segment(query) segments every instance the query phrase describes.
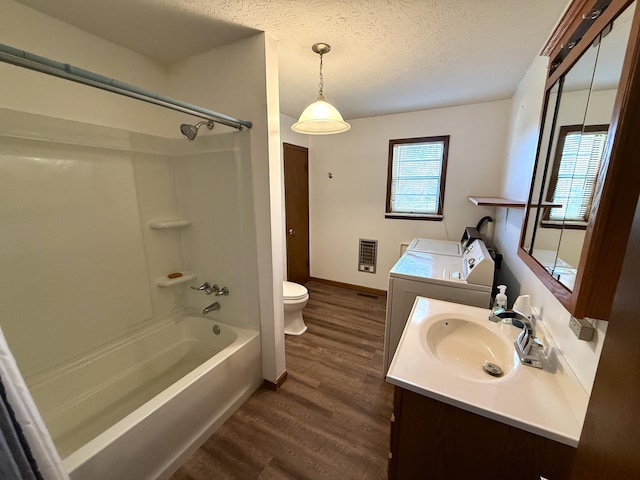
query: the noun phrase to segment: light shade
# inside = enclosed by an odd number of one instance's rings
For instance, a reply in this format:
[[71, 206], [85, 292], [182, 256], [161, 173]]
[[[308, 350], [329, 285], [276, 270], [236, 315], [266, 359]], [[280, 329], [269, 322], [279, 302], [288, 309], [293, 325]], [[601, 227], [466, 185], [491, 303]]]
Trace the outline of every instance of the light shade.
[[342, 116], [336, 108], [321, 97], [319, 97], [316, 101], [307, 107], [302, 113], [298, 121], [291, 126], [292, 130], [299, 133], [317, 135], [333, 134], [345, 132], [350, 129], [350, 124], [344, 121]]

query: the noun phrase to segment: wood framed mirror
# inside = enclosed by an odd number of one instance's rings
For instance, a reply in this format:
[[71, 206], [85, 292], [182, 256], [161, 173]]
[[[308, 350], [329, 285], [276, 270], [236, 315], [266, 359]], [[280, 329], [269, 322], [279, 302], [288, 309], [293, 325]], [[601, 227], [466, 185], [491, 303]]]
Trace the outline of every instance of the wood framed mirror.
[[542, 54], [550, 56], [538, 146], [527, 207], [524, 218], [518, 255], [573, 316], [608, 319], [640, 186], [640, 68], [640, 48], [638, 34], [640, 14], [634, 0], [577, 0], [571, 3]]

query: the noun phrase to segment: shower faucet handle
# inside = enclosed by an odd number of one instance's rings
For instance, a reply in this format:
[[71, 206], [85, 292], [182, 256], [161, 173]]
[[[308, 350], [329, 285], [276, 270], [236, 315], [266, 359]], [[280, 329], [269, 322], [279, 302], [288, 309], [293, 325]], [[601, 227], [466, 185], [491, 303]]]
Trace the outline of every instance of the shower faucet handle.
[[228, 296], [229, 294], [229, 289], [226, 287], [222, 287], [222, 288], [218, 290], [215, 294], [217, 296]]
[[212, 285], [208, 282], [204, 282], [200, 287], [192, 286], [189, 288], [200, 291], [204, 291], [207, 295], [214, 293], [217, 295], [220, 290], [220, 287], [216, 284]]

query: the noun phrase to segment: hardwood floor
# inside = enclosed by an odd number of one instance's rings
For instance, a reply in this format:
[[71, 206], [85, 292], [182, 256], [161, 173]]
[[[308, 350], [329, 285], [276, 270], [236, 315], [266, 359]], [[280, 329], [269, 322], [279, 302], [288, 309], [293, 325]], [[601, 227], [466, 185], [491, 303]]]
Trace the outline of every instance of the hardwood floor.
[[383, 379], [382, 366], [385, 308], [385, 298], [311, 281], [306, 285], [311, 296], [303, 314], [308, 330], [302, 336], [286, 336], [286, 360], [288, 379], [278, 392], [260, 387], [232, 416], [171, 478], [177, 480], [237, 479], [245, 480], [306, 479], [374, 480], [386, 478], [393, 390]]

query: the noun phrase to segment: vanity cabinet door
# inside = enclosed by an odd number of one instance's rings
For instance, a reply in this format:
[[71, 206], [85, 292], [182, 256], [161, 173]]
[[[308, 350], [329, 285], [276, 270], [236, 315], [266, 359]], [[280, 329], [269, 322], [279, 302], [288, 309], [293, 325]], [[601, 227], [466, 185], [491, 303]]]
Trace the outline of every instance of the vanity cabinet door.
[[508, 479], [529, 480], [539, 480], [541, 476], [551, 480], [569, 479], [576, 452], [575, 448], [466, 411], [395, 386], [394, 403], [395, 420], [392, 424], [391, 443], [392, 450], [389, 463], [389, 480], [461, 480], [465, 479], [484, 480]]

